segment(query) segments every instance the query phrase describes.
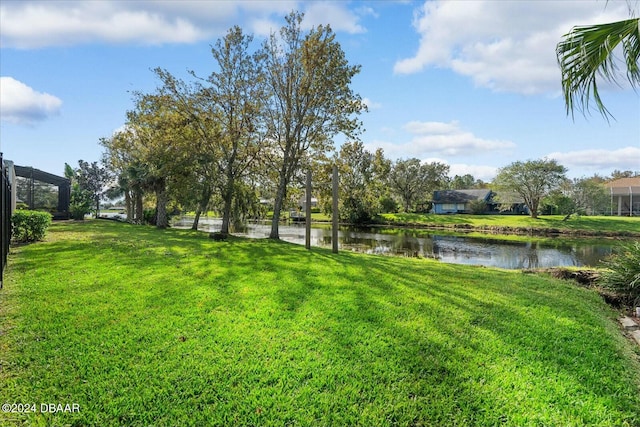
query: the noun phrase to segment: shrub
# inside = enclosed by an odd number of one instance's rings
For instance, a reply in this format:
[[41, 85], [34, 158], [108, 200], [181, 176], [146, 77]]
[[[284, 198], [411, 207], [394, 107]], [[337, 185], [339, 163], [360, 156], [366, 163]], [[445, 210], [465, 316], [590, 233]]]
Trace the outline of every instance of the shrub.
[[44, 238], [46, 231], [52, 220], [51, 214], [44, 212], [21, 210], [17, 210], [12, 216], [11, 220], [12, 228], [12, 239], [17, 242], [31, 242], [41, 240]]
[[640, 242], [634, 242], [634, 243], [621, 246], [615, 253], [606, 260], [603, 264], [606, 269], [602, 273], [600, 277], [599, 282], [602, 286], [617, 293], [622, 297], [626, 299], [629, 304], [635, 305], [640, 304]]
[[476, 215], [483, 214], [485, 213], [487, 209], [487, 205], [485, 201], [483, 200], [474, 200], [469, 203], [469, 206], [471, 213]]
[[82, 190], [78, 184], [74, 184], [71, 193], [70, 208], [70, 213], [72, 218], [76, 220], [84, 220], [85, 215], [91, 212], [92, 208], [93, 201], [92, 194], [86, 190]]
[[388, 196], [386, 196], [380, 199], [380, 201], [381, 209], [382, 213], [397, 213], [399, 209], [398, 203], [392, 198]]

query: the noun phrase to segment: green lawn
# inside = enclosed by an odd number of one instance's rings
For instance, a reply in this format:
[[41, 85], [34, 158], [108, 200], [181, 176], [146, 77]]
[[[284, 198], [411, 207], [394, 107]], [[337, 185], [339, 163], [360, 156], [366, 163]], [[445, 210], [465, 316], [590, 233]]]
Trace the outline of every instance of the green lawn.
[[255, 241], [232, 238], [226, 242], [213, 242], [205, 233], [157, 229], [102, 221], [56, 223], [43, 243], [13, 248], [4, 288], [0, 293], [0, 403], [40, 403], [80, 404], [80, 412], [67, 414], [0, 414], [0, 425], [143, 426], [200, 426], [215, 425], [308, 426], [349, 425], [376, 426], [488, 426], [640, 426], [640, 351], [620, 333], [615, 314], [595, 292], [553, 279], [511, 271], [443, 264], [432, 260], [391, 258], [313, 249], [265, 240]]

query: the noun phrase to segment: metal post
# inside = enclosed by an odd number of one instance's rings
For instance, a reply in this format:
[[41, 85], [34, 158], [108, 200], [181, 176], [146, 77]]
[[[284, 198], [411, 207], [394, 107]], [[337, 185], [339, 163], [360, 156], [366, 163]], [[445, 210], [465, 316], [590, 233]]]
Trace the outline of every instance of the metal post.
[[8, 210], [8, 206], [5, 206], [7, 200], [6, 193], [5, 195], [7, 189], [5, 180], [6, 178], [3, 156], [0, 151], [0, 253], [0, 290], [3, 286], [3, 275], [5, 263], [5, 240], [8, 238], [5, 234], [7, 228], [4, 221], [8, 221], [6, 214]]
[[311, 193], [312, 189], [311, 178], [311, 171], [308, 171], [306, 178], [306, 201], [305, 206], [306, 216], [305, 239], [305, 246], [308, 251], [311, 247]]
[[332, 253], [338, 253], [338, 170], [337, 165], [334, 165], [333, 168], [332, 185], [333, 189], [332, 218]]

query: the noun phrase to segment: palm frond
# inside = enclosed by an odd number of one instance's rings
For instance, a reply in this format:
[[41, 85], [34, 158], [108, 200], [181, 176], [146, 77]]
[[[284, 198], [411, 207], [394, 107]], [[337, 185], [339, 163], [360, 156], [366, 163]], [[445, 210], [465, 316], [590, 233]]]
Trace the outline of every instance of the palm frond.
[[638, 62], [640, 58], [640, 19], [635, 18], [627, 20], [598, 25], [576, 26], [567, 34], [563, 38], [556, 48], [557, 59], [561, 69], [563, 91], [567, 112], [572, 114], [576, 108], [585, 114], [589, 109], [589, 105], [591, 98], [595, 101], [597, 108], [606, 119], [611, 115], [603, 103], [599, 93], [596, 77], [600, 77], [609, 82], [616, 83], [619, 77], [617, 63], [613, 55], [614, 49], [621, 44], [627, 70], [627, 77], [633, 88], [640, 86], [640, 68]]

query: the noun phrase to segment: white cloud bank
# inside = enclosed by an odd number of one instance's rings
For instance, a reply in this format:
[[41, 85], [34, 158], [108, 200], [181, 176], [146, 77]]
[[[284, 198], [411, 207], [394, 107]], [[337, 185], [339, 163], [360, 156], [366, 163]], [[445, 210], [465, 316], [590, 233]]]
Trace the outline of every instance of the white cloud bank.
[[51, 116], [58, 115], [62, 104], [60, 99], [50, 94], [37, 91], [25, 84], [11, 77], [0, 77], [0, 120], [17, 124], [25, 124], [30, 125], [36, 122], [44, 120]]
[[399, 74], [417, 73], [429, 66], [448, 68], [459, 74], [472, 78], [476, 85], [494, 90], [524, 94], [555, 93], [560, 90], [560, 76], [555, 54], [555, 47], [562, 35], [566, 33], [575, 25], [610, 22], [628, 18], [629, 14], [626, 2], [568, 1], [500, 1], [490, 0], [456, 1], [428, 0], [417, 10], [414, 19], [414, 26], [420, 37], [419, 46], [414, 56], [400, 60], [395, 64], [394, 71]]
[[429, 155], [465, 156], [488, 152], [509, 150], [515, 148], [515, 144], [510, 141], [493, 140], [481, 138], [468, 131], [462, 129], [456, 120], [448, 123], [438, 122], [425, 122], [413, 121], [405, 124], [404, 129], [413, 136], [410, 142], [403, 144], [403, 148], [414, 157], [423, 158]]
[[148, 45], [171, 43], [190, 43], [223, 35], [230, 26], [236, 24], [243, 26], [249, 32], [264, 36], [279, 29], [282, 18], [292, 10], [301, 10], [306, 13], [304, 25], [329, 24], [335, 32], [362, 33], [367, 30], [358, 22], [367, 11], [350, 11], [346, 2], [303, 2], [288, 0], [270, 2], [264, 1], [207, 1], [195, 0], [173, 1], [152, 0], [128, 1], [102, 0], [98, 1], [36, 1], [4, 2], [0, 3], [0, 47], [26, 49], [54, 46], [66, 46], [98, 42], [113, 43], [134, 43]]
[[400, 143], [393, 143], [385, 141], [376, 141], [366, 144], [369, 150], [382, 148], [388, 157], [394, 159], [411, 157], [423, 159], [435, 156], [471, 156], [494, 151], [509, 152], [517, 146], [511, 141], [485, 139], [477, 136], [472, 133], [461, 128], [457, 120], [448, 123], [440, 122], [427, 122], [413, 121], [404, 125], [403, 129], [412, 135], [408, 142]]
[[404, 124], [403, 129], [410, 134], [409, 142], [399, 143], [393, 143], [386, 141], [372, 141], [365, 144], [365, 148], [372, 152], [379, 148], [383, 149], [386, 157], [392, 160], [411, 158], [417, 158], [424, 162], [438, 162], [450, 165], [450, 176], [470, 174], [479, 179], [490, 182], [495, 176], [498, 168], [494, 166], [452, 162], [445, 158], [458, 157], [476, 157], [482, 154], [498, 153], [502, 155], [506, 155], [516, 148], [516, 144], [510, 141], [486, 139], [476, 136], [471, 132], [463, 129], [458, 121], [444, 122], [430, 122], [412, 121]]
[[548, 158], [555, 159], [570, 170], [574, 169], [585, 170], [591, 170], [595, 173], [601, 171], [611, 171], [615, 169], [624, 170], [640, 170], [640, 147], [635, 147], [629, 146], [614, 150], [594, 149], [566, 152], [555, 152], [548, 154]]

